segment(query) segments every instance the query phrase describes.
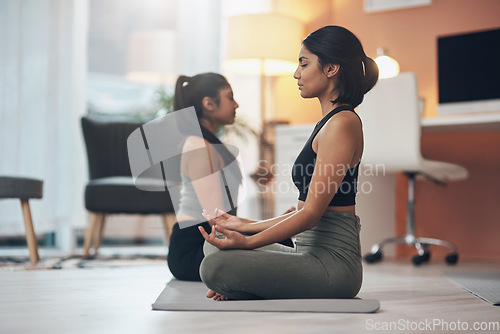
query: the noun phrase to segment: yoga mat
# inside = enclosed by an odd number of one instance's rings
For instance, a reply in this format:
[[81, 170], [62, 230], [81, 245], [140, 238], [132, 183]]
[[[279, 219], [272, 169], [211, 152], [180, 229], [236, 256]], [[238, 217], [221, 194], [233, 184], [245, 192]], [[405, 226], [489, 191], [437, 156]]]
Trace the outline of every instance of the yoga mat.
[[452, 282], [476, 296], [493, 305], [500, 306], [500, 272], [456, 272], [448, 271], [443, 274]]
[[215, 301], [206, 297], [207, 288], [202, 282], [191, 282], [181, 281], [173, 279], [168, 283], [153, 305], [153, 310], [183, 311], [235, 311], [258, 312], [308, 312], [331, 313], [371, 313], [375, 312], [379, 309], [380, 305], [378, 300], [349, 299], [285, 299], [263, 300], [219, 301]]

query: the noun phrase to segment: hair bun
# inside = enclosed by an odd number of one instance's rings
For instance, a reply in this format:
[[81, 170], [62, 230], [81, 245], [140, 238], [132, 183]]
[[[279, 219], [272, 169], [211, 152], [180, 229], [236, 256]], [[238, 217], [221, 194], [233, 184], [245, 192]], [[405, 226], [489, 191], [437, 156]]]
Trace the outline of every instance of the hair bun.
[[365, 57], [363, 61], [365, 69], [364, 78], [364, 87], [365, 93], [369, 91], [374, 87], [378, 80], [379, 74], [379, 70], [377, 65], [375, 61], [371, 58], [365, 55]]

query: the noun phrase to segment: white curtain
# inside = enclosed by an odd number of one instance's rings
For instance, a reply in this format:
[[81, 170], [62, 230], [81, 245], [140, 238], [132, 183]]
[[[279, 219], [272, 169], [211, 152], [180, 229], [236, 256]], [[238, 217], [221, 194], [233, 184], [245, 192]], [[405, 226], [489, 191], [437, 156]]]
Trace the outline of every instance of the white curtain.
[[[0, 0], [0, 175], [35, 177], [44, 180], [44, 199], [31, 201], [35, 233], [57, 231], [56, 240], [60, 243], [72, 243], [69, 232], [74, 227], [83, 226], [85, 219], [83, 204], [83, 186], [87, 178], [87, 169], [79, 120], [86, 108], [87, 38], [88, 0]], [[25, 234], [19, 201], [0, 200], [0, 236]]]
[[205, 72], [220, 72], [220, 36], [221, 14], [221, 0], [177, 0], [177, 27], [179, 54], [179, 74], [190, 76]]

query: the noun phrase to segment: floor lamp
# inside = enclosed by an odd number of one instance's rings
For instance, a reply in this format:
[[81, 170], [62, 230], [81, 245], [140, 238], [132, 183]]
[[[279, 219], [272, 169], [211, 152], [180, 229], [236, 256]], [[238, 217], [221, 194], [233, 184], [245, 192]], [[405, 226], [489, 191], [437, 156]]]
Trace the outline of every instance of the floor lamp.
[[[296, 69], [298, 62], [297, 57], [303, 36], [303, 25], [298, 21], [289, 17], [272, 14], [259, 14], [255, 15], [247, 15], [233, 16], [228, 18], [225, 59], [221, 65], [226, 71], [260, 76], [262, 132], [260, 138], [260, 160], [270, 167], [274, 161], [273, 152], [274, 143], [268, 140], [266, 123], [272, 120], [272, 113], [268, 113], [266, 107], [267, 77], [283, 75], [291, 75]], [[269, 191], [265, 192], [261, 189], [260, 196], [263, 219], [273, 216], [273, 194]], [[264, 185], [272, 180], [271, 172], [264, 176], [259, 172], [259, 176], [258, 185]], [[267, 172], [270, 168], [264, 168]]]

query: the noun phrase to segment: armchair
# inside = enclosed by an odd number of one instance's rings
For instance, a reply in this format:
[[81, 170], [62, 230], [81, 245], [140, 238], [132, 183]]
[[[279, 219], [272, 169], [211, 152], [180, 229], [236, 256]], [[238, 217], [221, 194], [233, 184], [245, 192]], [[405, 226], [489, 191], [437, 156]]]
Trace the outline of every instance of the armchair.
[[142, 122], [131, 122], [102, 120], [85, 116], [80, 120], [87, 152], [89, 172], [89, 181], [85, 188], [85, 206], [90, 214], [90, 223], [85, 235], [84, 246], [84, 256], [89, 257], [92, 244], [94, 244], [94, 253], [96, 253], [101, 243], [106, 216], [113, 214], [132, 214], [147, 215], [154, 214], [161, 215], [168, 241], [175, 219], [175, 213], [170, 196], [168, 192], [155, 192], [143, 191], [136, 188], [131, 175], [127, 147], [127, 138], [132, 132], [143, 124]]

